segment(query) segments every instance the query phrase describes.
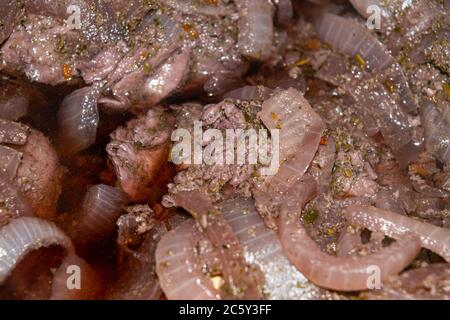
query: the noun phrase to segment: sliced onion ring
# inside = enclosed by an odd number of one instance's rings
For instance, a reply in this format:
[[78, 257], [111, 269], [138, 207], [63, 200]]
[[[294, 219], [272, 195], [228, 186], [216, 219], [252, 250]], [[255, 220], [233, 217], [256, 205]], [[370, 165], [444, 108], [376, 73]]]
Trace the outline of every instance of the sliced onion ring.
[[21, 217], [12, 220], [9, 224], [0, 229], [0, 284], [4, 282], [20, 261], [29, 253], [34, 250], [44, 247], [48, 247], [54, 245], [59, 245], [66, 249], [67, 253], [73, 254], [75, 249], [70, 238], [53, 223], [42, 219], [31, 217]]
[[251, 59], [264, 61], [269, 58], [272, 53], [273, 45], [273, 17], [274, 9], [269, 1], [251, 0], [240, 0], [236, 2], [240, 13], [238, 44], [241, 54]]
[[281, 204], [279, 222], [279, 233], [284, 252], [290, 261], [311, 281], [317, 285], [325, 288], [342, 291], [356, 291], [370, 289], [367, 281], [370, 274], [370, 268], [374, 266], [379, 269], [381, 282], [387, 280], [390, 276], [398, 274], [416, 257], [420, 250], [420, 241], [416, 235], [407, 233], [395, 243], [372, 254], [364, 256], [336, 257], [323, 252], [312, 238], [310, 238], [304, 227], [300, 222], [298, 216], [305, 204], [316, 193], [313, 178], [305, 179], [294, 185], [295, 189], [290, 190], [285, 194], [286, 200]]
[[171, 300], [180, 300], [184, 299], [197, 300], [217, 300], [221, 299], [220, 292], [209, 277], [202, 272], [202, 266], [196, 259], [194, 247], [203, 241], [204, 235], [196, 228], [194, 219], [189, 219], [163, 236], [156, 249], [156, 271], [158, 275], [161, 286], [167, 298]]
[[87, 148], [95, 142], [99, 117], [97, 102], [101, 92], [96, 84], [91, 87], [86, 87], [75, 91], [66, 97], [61, 104], [58, 114], [59, 139], [62, 151], [67, 154], [74, 154]]
[[104, 237], [113, 232], [117, 220], [123, 212], [124, 208], [128, 201], [126, 196], [120, 189], [103, 184], [99, 184], [90, 188], [85, 196], [83, 203], [78, 232], [87, 240], [98, 239]]
[[438, 227], [428, 223], [422, 222], [394, 212], [377, 208], [370, 206], [353, 205], [346, 209], [346, 216], [350, 223], [354, 223], [362, 226], [374, 231], [381, 231], [388, 236], [398, 239], [406, 233], [413, 233], [420, 238], [422, 246], [442, 256], [448, 262], [450, 262], [450, 229]]

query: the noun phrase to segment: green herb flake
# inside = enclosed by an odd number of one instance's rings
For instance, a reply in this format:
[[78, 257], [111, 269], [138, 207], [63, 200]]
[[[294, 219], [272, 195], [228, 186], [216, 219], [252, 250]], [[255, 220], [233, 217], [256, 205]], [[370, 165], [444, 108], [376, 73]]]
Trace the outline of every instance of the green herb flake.
[[302, 220], [307, 224], [312, 224], [317, 220], [319, 216], [319, 212], [318, 211], [314, 209], [312, 209], [305, 211], [302, 215]]

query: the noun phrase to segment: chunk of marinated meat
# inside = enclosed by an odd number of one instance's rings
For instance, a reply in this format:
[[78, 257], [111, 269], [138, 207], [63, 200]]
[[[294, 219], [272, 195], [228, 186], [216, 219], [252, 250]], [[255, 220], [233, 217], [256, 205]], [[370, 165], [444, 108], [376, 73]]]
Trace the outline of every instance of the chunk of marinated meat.
[[125, 127], [120, 127], [111, 134], [111, 141], [107, 146], [107, 153], [116, 173], [120, 187], [128, 195], [131, 200], [137, 202], [142, 201], [146, 201], [154, 202], [164, 191], [164, 184], [170, 176], [171, 167], [168, 161], [170, 145], [169, 139], [172, 131], [174, 119], [168, 112], [161, 108], [152, 108], [147, 114], [136, 119], [131, 120]]
[[16, 184], [20, 191], [31, 206], [33, 212], [36, 216], [43, 217], [52, 218], [55, 212], [57, 203], [61, 190], [63, 170], [59, 163], [58, 157], [53, 147], [48, 139], [40, 132], [20, 123], [0, 119], [0, 158], [0, 167], [3, 174]]
[[[85, 63], [103, 52], [108, 46], [113, 47], [122, 39], [122, 31], [115, 18], [108, 3], [88, 0], [77, 0], [75, 1], [27, 1], [25, 6], [26, 12], [22, 24], [16, 24], [13, 32], [1, 49], [2, 55], [0, 69], [11, 75], [25, 75], [29, 80], [54, 85], [69, 81], [74, 77], [80, 76], [79, 71], [83, 72], [90, 65]], [[110, 64], [104, 65], [102, 69], [95, 71], [100, 75], [112, 71], [114, 64], [112, 60]]]
[[45, 135], [31, 128], [31, 132], [27, 139], [27, 143], [22, 146], [14, 146], [14, 149], [22, 153], [22, 159], [17, 171], [17, 175], [15, 180], [23, 194], [29, 201], [35, 215], [41, 217], [52, 218], [55, 213], [57, 203], [62, 187], [63, 169], [59, 163], [58, 157], [51, 143]]
[[[118, 65], [110, 80], [111, 85], [101, 102], [106, 109], [126, 109], [133, 105], [140, 107], [148, 107], [154, 105], [168, 96], [191, 96], [195, 93], [205, 92], [210, 95], [216, 95], [222, 93], [239, 81], [247, 70], [248, 64], [239, 53], [236, 48], [236, 37], [234, 33], [235, 22], [228, 16], [223, 17], [221, 23], [217, 21], [218, 17], [195, 14], [188, 15], [173, 9], [168, 9], [165, 14], [151, 14], [145, 17], [131, 34], [132, 39], [136, 44], [136, 49], [131, 50]], [[148, 38], [155, 38], [154, 43], [148, 44]]]
[[[51, 17], [28, 15], [24, 26], [18, 26], [16, 31], [12, 34], [2, 48], [2, 58], [0, 66], [1, 70], [13, 76], [19, 76], [23, 74], [30, 80], [47, 84], [54, 85], [65, 83], [78, 76], [77, 66], [81, 60], [93, 58], [93, 53], [87, 52], [86, 45], [81, 44], [79, 33], [75, 30], [69, 28], [64, 24]], [[89, 50], [95, 50], [95, 48], [90, 47]]]
[[[48, 1], [43, 4], [33, 1], [27, 4], [23, 25], [16, 25], [14, 31], [2, 48], [1, 70], [15, 76], [25, 74], [29, 80], [54, 85], [67, 82], [80, 76], [87, 83], [108, 79], [108, 85], [101, 103], [107, 110], [128, 110], [132, 105], [144, 107], [152, 106], [170, 95], [191, 95], [195, 93], [205, 92], [209, 95], [218, 95], [237, 85], [248, 68], [248, 64], [237, 48], [237, 35], [238, 31], [236, 17], [237, 8], [232, 5], [228, 5], [222, 16], [204, 14], [167, 3], [136, 1], [127, 6], [119, 2], [109, 3], [98, 3], [94, 1], [79, 0], [74, 3]], [[68, 22], [67, 8], [69, 4], [79, 6], [83, 18], [79, 27], [74, 28]], [[117, 16], [113, 14], [114, 10], [125, 7], [123, 15]], [[271, 39], [264, 50], [273, 51]], [[249, 25], [254, 26], [258, 21], [252, 18]], [[268, 20], [272, 26], [272, 16], [268, 15]]]
[[[169, 193], [163, 197], [163, 205], [170, 207], [174, 206], [173, 196], [182, 191], [188, 191], [200, 189], [208, 193], [217, 201], [231, 196], [235, 193], [239, 193], [247, 197], [251, 196], [250, 187], [257, 175], [257, 170], [264, 166], [259, 163], [248, 163], [244, 160], [249, 158], [250, 149], [247, 140], [243, 151], [244, 161], [238, 160], [236, 154], [238, 154], [238, 143], [234, 143], [228, 149], [223, 141], [223, 150], [211, 151], [216, 141], [203, 135], [200, 142], [203, 154], [211, 155], [210, 161], [203, 159], [201, 163], [196, 163], [191, 154], [185, 155], [177, 144], [172, 150], [172, 161], [178, 164], [181, 170], [175, 177], [173, 182], [168, 185]], [[198, 105], [187, 104], [173, 107], [178, 113], [176, 127], [185, 130], [194, 138], [195, 133], [194, 126], [205, 132], [209, 129], [221, 130], [223, 138], [227, 135], [227, 130], [233, 130], [238, 136], [241, 131], [240, 139], [245, 138], [246, 130], [251, 129], [256, 131], [263, 126], [256, 114], [261, 107], [261, 101], [247, 101], [229, 98], [219, 103], [206, 105], [201, 112]], [[214, 161], [216, 152], [220, 155], [222, 151], [233, 154], [234, 160], [230, 162], [224, 161], [220, 162]], [[270, 135], [268, 140], [270, 144]]]

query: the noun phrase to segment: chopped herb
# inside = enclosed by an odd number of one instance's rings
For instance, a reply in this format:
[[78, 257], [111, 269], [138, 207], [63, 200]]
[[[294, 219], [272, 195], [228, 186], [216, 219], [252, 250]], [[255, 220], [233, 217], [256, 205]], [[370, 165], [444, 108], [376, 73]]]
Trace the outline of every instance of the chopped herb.
[[57, 47], [56, 45], [57, 52], [63, 53], [65, 48], [65, 39], [63, 35], [58, 35], [57, 38]]
[[319, 213], [318, 211], [314, 209], [309, 209], [311, 210], [308, 210], [302, 214], [302, 220], [307, 224], [311, 224], [315, 222], [318, 218], [319, 217]]
[[447, 96], [447, 100], [450, 101], [450, 81], [445, 83], [444, 83], [443, 87], [444, 91], [445, 92]]
[[362, 56], [360, 54], [356, 54], [354, 57], [355, 62], [357, 63], [360, 68], [365, 68], [367, 63], [366, 62]]
[[151, 71], [151, 67], [149, 63], [147, 62], [145, 62], [143, 66], [143, 70], [145, 75], [149, 75]]
[[354, 126], [358, 126], [361, 122], [360, 118], [358, 116], [354, 115], [353, 115], [351, 119], [352, 122]]
[[340, 165], [337, 164], [333, 165], [332, 170], [333, 175], [339, 168], [339, 166]]
[[87, 50], [87, 48], [86, 44], [80, 43], [81, 44], [77, 44], [76, 49], [75, 48], [76, 52], [77, 55], [81, 55], [83, 53]]
[[394, 83], [388, 79], [387, 78], [384, 82], [384, 85], [387, 90], [391, 93], [394, 93], [396, 88]]
[[352, 170], [348, 168], [344, 168], [343, 171], [344, 175], [349, 178], [353, 176], [353, 174]]
[[297, 66], [302, 66], [307, 65], [310, 61], [310, 59], [309, 58], [306, 58], [298, 60], [295, 64]]
[[400, 33], [402, 30], [401, 26], [397, 26], [393, 29], [394, 31], [395, 32]]
[[303, 74], [305, 77], [314, 77], [315, 73], [315, 71], [313, 67], [309, 64], [306, 65], [302, 68]]

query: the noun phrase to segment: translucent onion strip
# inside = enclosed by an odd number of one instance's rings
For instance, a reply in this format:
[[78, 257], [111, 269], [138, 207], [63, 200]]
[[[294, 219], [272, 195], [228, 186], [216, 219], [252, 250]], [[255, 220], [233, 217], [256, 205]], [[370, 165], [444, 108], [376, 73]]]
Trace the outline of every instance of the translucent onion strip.
[[397, 274], [410, 264], [420, 251], [420, 241], [417, 236], [409, 233], [403, 236], [394, 244], [370, 255], [364, 256], [336, 257], [323, 252], [317, 244], [309, 236], [299, 220], [299, 214], [307, 200], [315, 193], [315, 186], [309, 181], [299, 181], [292, 195], [287, 194], [287, 201], [281, 205], [279, 222], [278, 226], [281, 242], [285, 253], [289, 259], [310, 281], [319, 286], [333, 290], [346, 291], [353, 291], [370, 289], [368, 280], [373, 271], [371, 267], [379, 271], [380, 280], [384, 281], [393, 275]]
[[194, 220], [187, 220], [175, 229], [168, 232], [159, 242], [155, 253], [156, 259], [156, 271], [159, 278], [160, 284], [167, 298], [171, 300], [215, 300], [220, 299], [220, 294], [211, 279], [202, 272], [202, 267], [197, 258], [194, 254], [195, 246], [201, 243], [203, 236], [196, 227]]
[[4, 282], [19, 262], [29, 253], [34, 250], [44, 247], [48, 247], [54, 245], [59, 245], [65, 248], [68, 253], [74, 253], [74, 248], [70, 239], [53, 223], [42, 219], [30, 217], [21, 217], [12, 220], [9, 224], [0, 229], [0, 284]]
[[396, 213], [391, 211], [379, 209], [372, 206], [356, 206], [351, 206], [346, 209], [346, 215], [349, 222], [365, 227], [373, 231], [380, 231], [389, 236], [398, 239], [407, 233], [413, 233], [420, 238], [422, 246], [442, 256], [448, 262], [450, 262], [450, 229], [438, 227], [434, 225], [416, 220]]
[[301, 93], [291, 88], [274, 95], [263, 103], [262, 110], [259, 115], [265, 126], [270, 129], [279, 129], [280, 148], [280, 167], [276, 175], [273, 179], [275, 183], [287, 188], [304, 174], [309, 166], [316, 152], [320, 142], [325, 125], [319, 115], [313, 110], [308, 102]]
[[222, 212], [213, 205], [212, 201], [208, 195], [197, 190], [192, 191], [183, 191], [178, 193], [175, 197], [176, 206], [183, 208], [194, 216], [200, 225], [207, 240], [216, 248], [219, 263], [218, 267], [223, 277], [224, 287], [228, 290], [220, 290], [224, 299], [252, 299], [261, 298], [262, 281], [263, 276], [256, 266], [254, 268], [248, 265], [243, 256], [243, 250], [236, 236], [224, 217]]
[[123, 212], [128, 201], [126, 196], [120, 189], [103, 184], [99, 184], [90, 188], [84, 198], [82, 210], [82, 215], [79, 228], [79, 232], [88, 239], [98, 239], [112, 233], [115, 229], [117, 220]]
[[381, 42], [364, 27], [358, 25], [354, 22], [350, 20], [330, 13], [327, 13], [317, 19], [316, 24], [316, 28], [319, 38], [323, 41], [329, 44], [340, 52], [353, 57], [359, 54], [369, 65], [373, 70], [378, 71], [383, 70], [394, 63], [394, 59], [384, 47]]
[[58, 122], [59, 138], [61, 145], [63, 151], [68, 154], [76, 153], [85, 149], [90, 146], [95, 142], [99, 117], [97, 102], [100, 94], [99, 90], [95, 84], [93, 87], [87, 87], [77, 90], [65, 97], [60, 107], [58, 114]]
[[238, 0], [237, 4], [240, 14], [238, 44], [241, 54], [249, 58], [256, 60], [265, 60], [269, 58], [272, 53], [273, 47], [273, 33], [274, 35], [273, 20], [274, 9], [269, 1], [259, 0]]
[[225, 201], [219, 205], [226, 219], [232, 228], [239, 240], [245, 252], [245, 258], [248, 263], [254, 263], [258, 265], [265, 275], [265, 289], [269, 299], [281, 300], [291, 299], [298, 300], [325, 299], [330, 297], [330, 293], [317, 287], [308, 281], [307, 278], [292, 265], [283, 252], [281, 244], [275, 231], [266, 227], [262, 219], [256, 209], [253, 200], [249, 199], [238, 198]]
[[367, 67], [375, 74], [391, 67], [390, 75], [391, 79], [398, 87], [399, 92], [401, 96], [401, 106], [408, 112], [415, 112], [418, 108], [401, 67], [380, 41], [364, 26], [360, 25], [353, 21], [333, 14], [327, 13], [316, 19], [315, 25], [318, 36], [321, 40], [329, 44], [340, 52], [358, 60]]

